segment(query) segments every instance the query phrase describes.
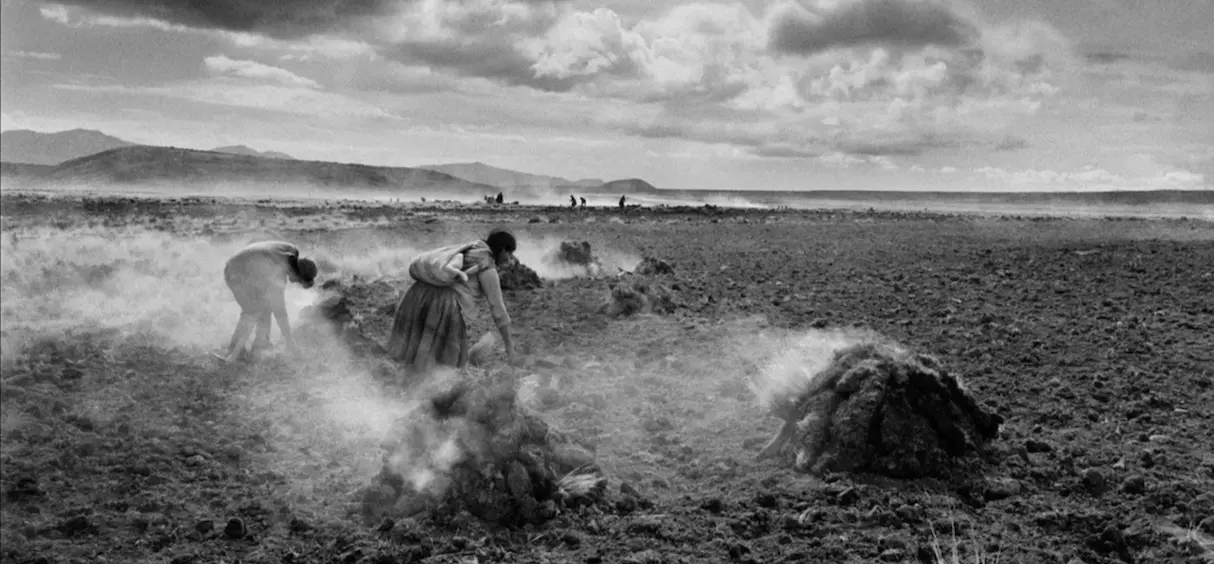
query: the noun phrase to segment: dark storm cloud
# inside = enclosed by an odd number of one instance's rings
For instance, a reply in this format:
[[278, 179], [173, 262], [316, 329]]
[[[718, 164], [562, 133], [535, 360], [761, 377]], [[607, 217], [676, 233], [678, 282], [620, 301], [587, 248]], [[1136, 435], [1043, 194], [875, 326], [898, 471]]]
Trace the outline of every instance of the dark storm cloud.
[[881, 45], [919, 47], [930, 45], [957, 46], [966, 44], [978, 34], [976, 26], [941, 3], [927, 0], [861, 0], [845, 5], [835, 11], [821, 14], [816, 19], [789, 9], [777, 17], [771, 31], [771, 49], [786, 54], [812, 54], [836, 47], [850, 47], [864, 45]]
[[572, 78], [537, 76], [532, 68], [533, 62], [506, 42], [486, 40], [454, 40], [427, 42], [408, 42], [396, 45], [387, 55], [396, 60], [442, 68], [463, 76], [485, 78], [513, 86], [524, 86], [552, 92], [567, 92], [577, 84]]
[[387, 13], [392, 6], [406, 0], [56, 0], [45, 4], [61, 4], [83, 8], [107, 15], [122, 17], [145, 17], [194, 28], [259, 33], [278, 38], [296, 38], [339, 30], [355, 20]]
[[1087, 61], [1094, 64], [1110, 64], [1131, 58], [1128, 54], [1112, 51], [1096, 51], [1085, 54], [1084, 56]]

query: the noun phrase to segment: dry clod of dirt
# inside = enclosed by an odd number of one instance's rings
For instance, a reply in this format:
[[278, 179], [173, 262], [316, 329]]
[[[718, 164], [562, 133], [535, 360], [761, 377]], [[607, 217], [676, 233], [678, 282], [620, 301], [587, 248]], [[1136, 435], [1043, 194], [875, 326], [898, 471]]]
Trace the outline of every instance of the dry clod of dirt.
[[[980, 404], [956, 376], [948, 373], [935, 357], [913, 353], [893, 342], [866, 342], [838, 350], [829, 366], [802, 384], [799, 394], [766, 398], [771, 413], [786, 421], [778, 435], [759, 453], [759, 459], [781, 455], [798, 470], [818, 474], [833, 472], [868, 472], [897, 478], [948, 477], [967, 465], [997, 435], [1003, 419]], [[994, 495], [1013, 494], [1014, 488], [1000, 487]]]
[[540, 416], [519, 404], [514, 378], [474, 377], [466, 373], [452, 385], [431, 396], [424, 406], [398, 421], [393, 443], [388, 448], [383, 469], [368, 491], [372, 498], [364, 498], [364, 514], [374, 518], [392, 512], [392, 508], [428, 509], [437, 513], [465, 511], [484, 521], [511, 526], [542, 523], [554, 519], [562, 508], [594, 504], [604, 499], [606, 484], [590, 451], [543, 420]]

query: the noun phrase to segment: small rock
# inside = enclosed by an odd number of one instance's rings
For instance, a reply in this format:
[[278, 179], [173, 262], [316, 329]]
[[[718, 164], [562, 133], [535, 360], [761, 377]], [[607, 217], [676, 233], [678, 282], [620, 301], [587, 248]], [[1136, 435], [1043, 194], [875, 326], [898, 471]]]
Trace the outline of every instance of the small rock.
[[996, 478], [989, 481], [984, 496], [987, 501], [992, 501], [1004, 499], [1019, 495], [1022, 490], [1022, 485], [1018, 480], [1011, 478], [1004, 477], [1002, 478]]
[[1124, 480], [1122, 487], [1122, 491], [1129, 494], [1141, 494], [1146, 492], [1146, 480], [1144, 476], [1140, 475], [1132, 475]]
[[619, 490], [621, 494], [633, 497], [640, 497], [639, 492], [630, 484], [626, 482], [622, 482], [620, 486]]
[[224, 535], [229, 538], [234, 539], [240, 539], [245, 537], [248, 532], [242, 520], [235, 518], [229, 520], [224, 530]]
[[776, 497], [769, 493], [757, 495], [755, 500], [756, 504], [764, 508], [776, 508], [778, 505], [778, 501]]
[[1214, 535], [1214, 516], [1210, 516], [1205, 518], [1199, 523], [1198, 528], [1203, 532], [1210, 535]]
[[213, 531], [214, 529], [214, 525], [213, 521], [208, 519], [200, 521], [195, 525], [195, 530], [199, 533], [205, 535]]
[[718, 514], [723, 510], [724, 506], [723, 502], [718, 498], [711, 498], [701, 503], [701, 508], [711, 513]]
[[1044, 453], [1053, 451], [1052, 445], [1043, 441], [1035, 439], [1027, 439], [1024, 444], [1026, 450], [1030, 453]]
[[1090, 468], [1083, 473], [1081, 480], [1084, 486], [1088, 491], [1096, 494], [1103, 493], [1107, 487], [1107, 480], [1103, 474], [1098, 470], [1094, 468]]
[[905, 551], [895, 548], [891, 548], [883, 551], [880, 555], [880, 560], [888, 562], [900, 562], [904, 560], [905, 555]]

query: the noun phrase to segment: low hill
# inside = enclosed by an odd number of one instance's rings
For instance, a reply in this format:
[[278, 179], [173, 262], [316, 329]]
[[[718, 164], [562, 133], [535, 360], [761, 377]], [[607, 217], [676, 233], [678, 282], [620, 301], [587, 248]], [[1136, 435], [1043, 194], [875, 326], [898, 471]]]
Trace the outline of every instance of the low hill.
[[242, 145], [233, 145], [214, 148], [210, 151], [225, 153], [271, 158], [286, 159], [293, 159], [293, 157], [284, 153], [272, 151], [261, 151]]
[[506, 190], [522, 189], [529, 191], [586, 190], [600, 186], [604, 181], [596, 179], [571, 180], [559, 177], [533, 174], [496, 167], [480, 162], [454, 163], [438, 165], [427, 165], [420, 168], [442, 172], [469, 181], [497, 187]]
[[48, 165], [54, 165], [70, 160], [112, 149], [135, 145], [133, 143], [92, 130], [79, 129], [49, 133], [26, 130], [13, 130], [0, 133], [0, 152], [3, 162]]
[[45, 185], [102, 185], [161, 186], [278, 185], [356, 189], [395, 194], [422, 193], [435, 196], [480, 196], [496, 192], [496, 188], [466, 181], [437, 171], [400, 167], [379, 167], [356, 164], [293, 160], [178, 148], [137, 145], [113, 149], [65, 162], [53, 167], [5, 166], [5, 179]]
[[634, 195], [639, 194], [655, 194], [665, 191], [660, 190], [644, 180], [634, 178], [611, 181], [604, 183], [598, 187], [595, 191], [599, 193], [618, 194]]

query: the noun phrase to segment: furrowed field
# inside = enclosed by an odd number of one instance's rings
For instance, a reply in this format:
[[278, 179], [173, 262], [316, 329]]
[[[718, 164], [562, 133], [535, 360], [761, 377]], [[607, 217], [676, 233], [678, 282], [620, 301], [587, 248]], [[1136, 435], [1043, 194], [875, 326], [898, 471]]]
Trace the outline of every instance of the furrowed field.
[[[1214, 224], [1204, 221], [998, 218], [905, 213], [731, 211], [709, 207], [630, 211], [439, 205], [426, 207], [312, 206], [114, 199], [62, 200], [5, 194], [0, 255], [3, 286], [3, 372], [0, 384], [1, 556], [5, 562], [687, 562], [1084, 562], [1214, 562]], [[507, 301], [532, 373], [550, 383], [533, 403], [545, 420], [589, 445], [608, 482], [605, 502], [564, 511], [543, 526], [503, 527], [460, 513], [366, 514], [364, 490], [381, 468], [381, 445], [417, 402], [382, 381], [383, 372], [336, 347], [308, 347], [299, 359], [280, 354], [256, 365], [221, 366], [210, 354], [225, 346], [239, 310], [221, 280], [224, 259], [254, 238], [283, 237], [321, 261], [322, 277], [342, 280], [359, 326], [373, 341], [385, 342], [410, 257], [436, 244], [476, 239], [499, 225], [519, 236], [519, 259], [545, 279], [541, 288], [507, 290]], [[813, 477], [754, 456], [781, 424], [760, 406], [746, 379], [795, 338], [831, 339], [851, 327], [867, 327], [938, 359], [1006, 422], [977, 483], [965, 485], [854, 474]], [[675, 270], [660, 280], [670, 299], [664, 311], [612, 318], [601, 313], [618, 267], [631, 271], [644, 256], [663, 259]], [[563, 241], [589, 241], [604, 273], [592, 277], [544, 264], [543, 256]], [[287, 292], [294, 313], [324, 294], [295, 288]], [[471, 335], [474, 341], [491, 329], [486, 310]]]

